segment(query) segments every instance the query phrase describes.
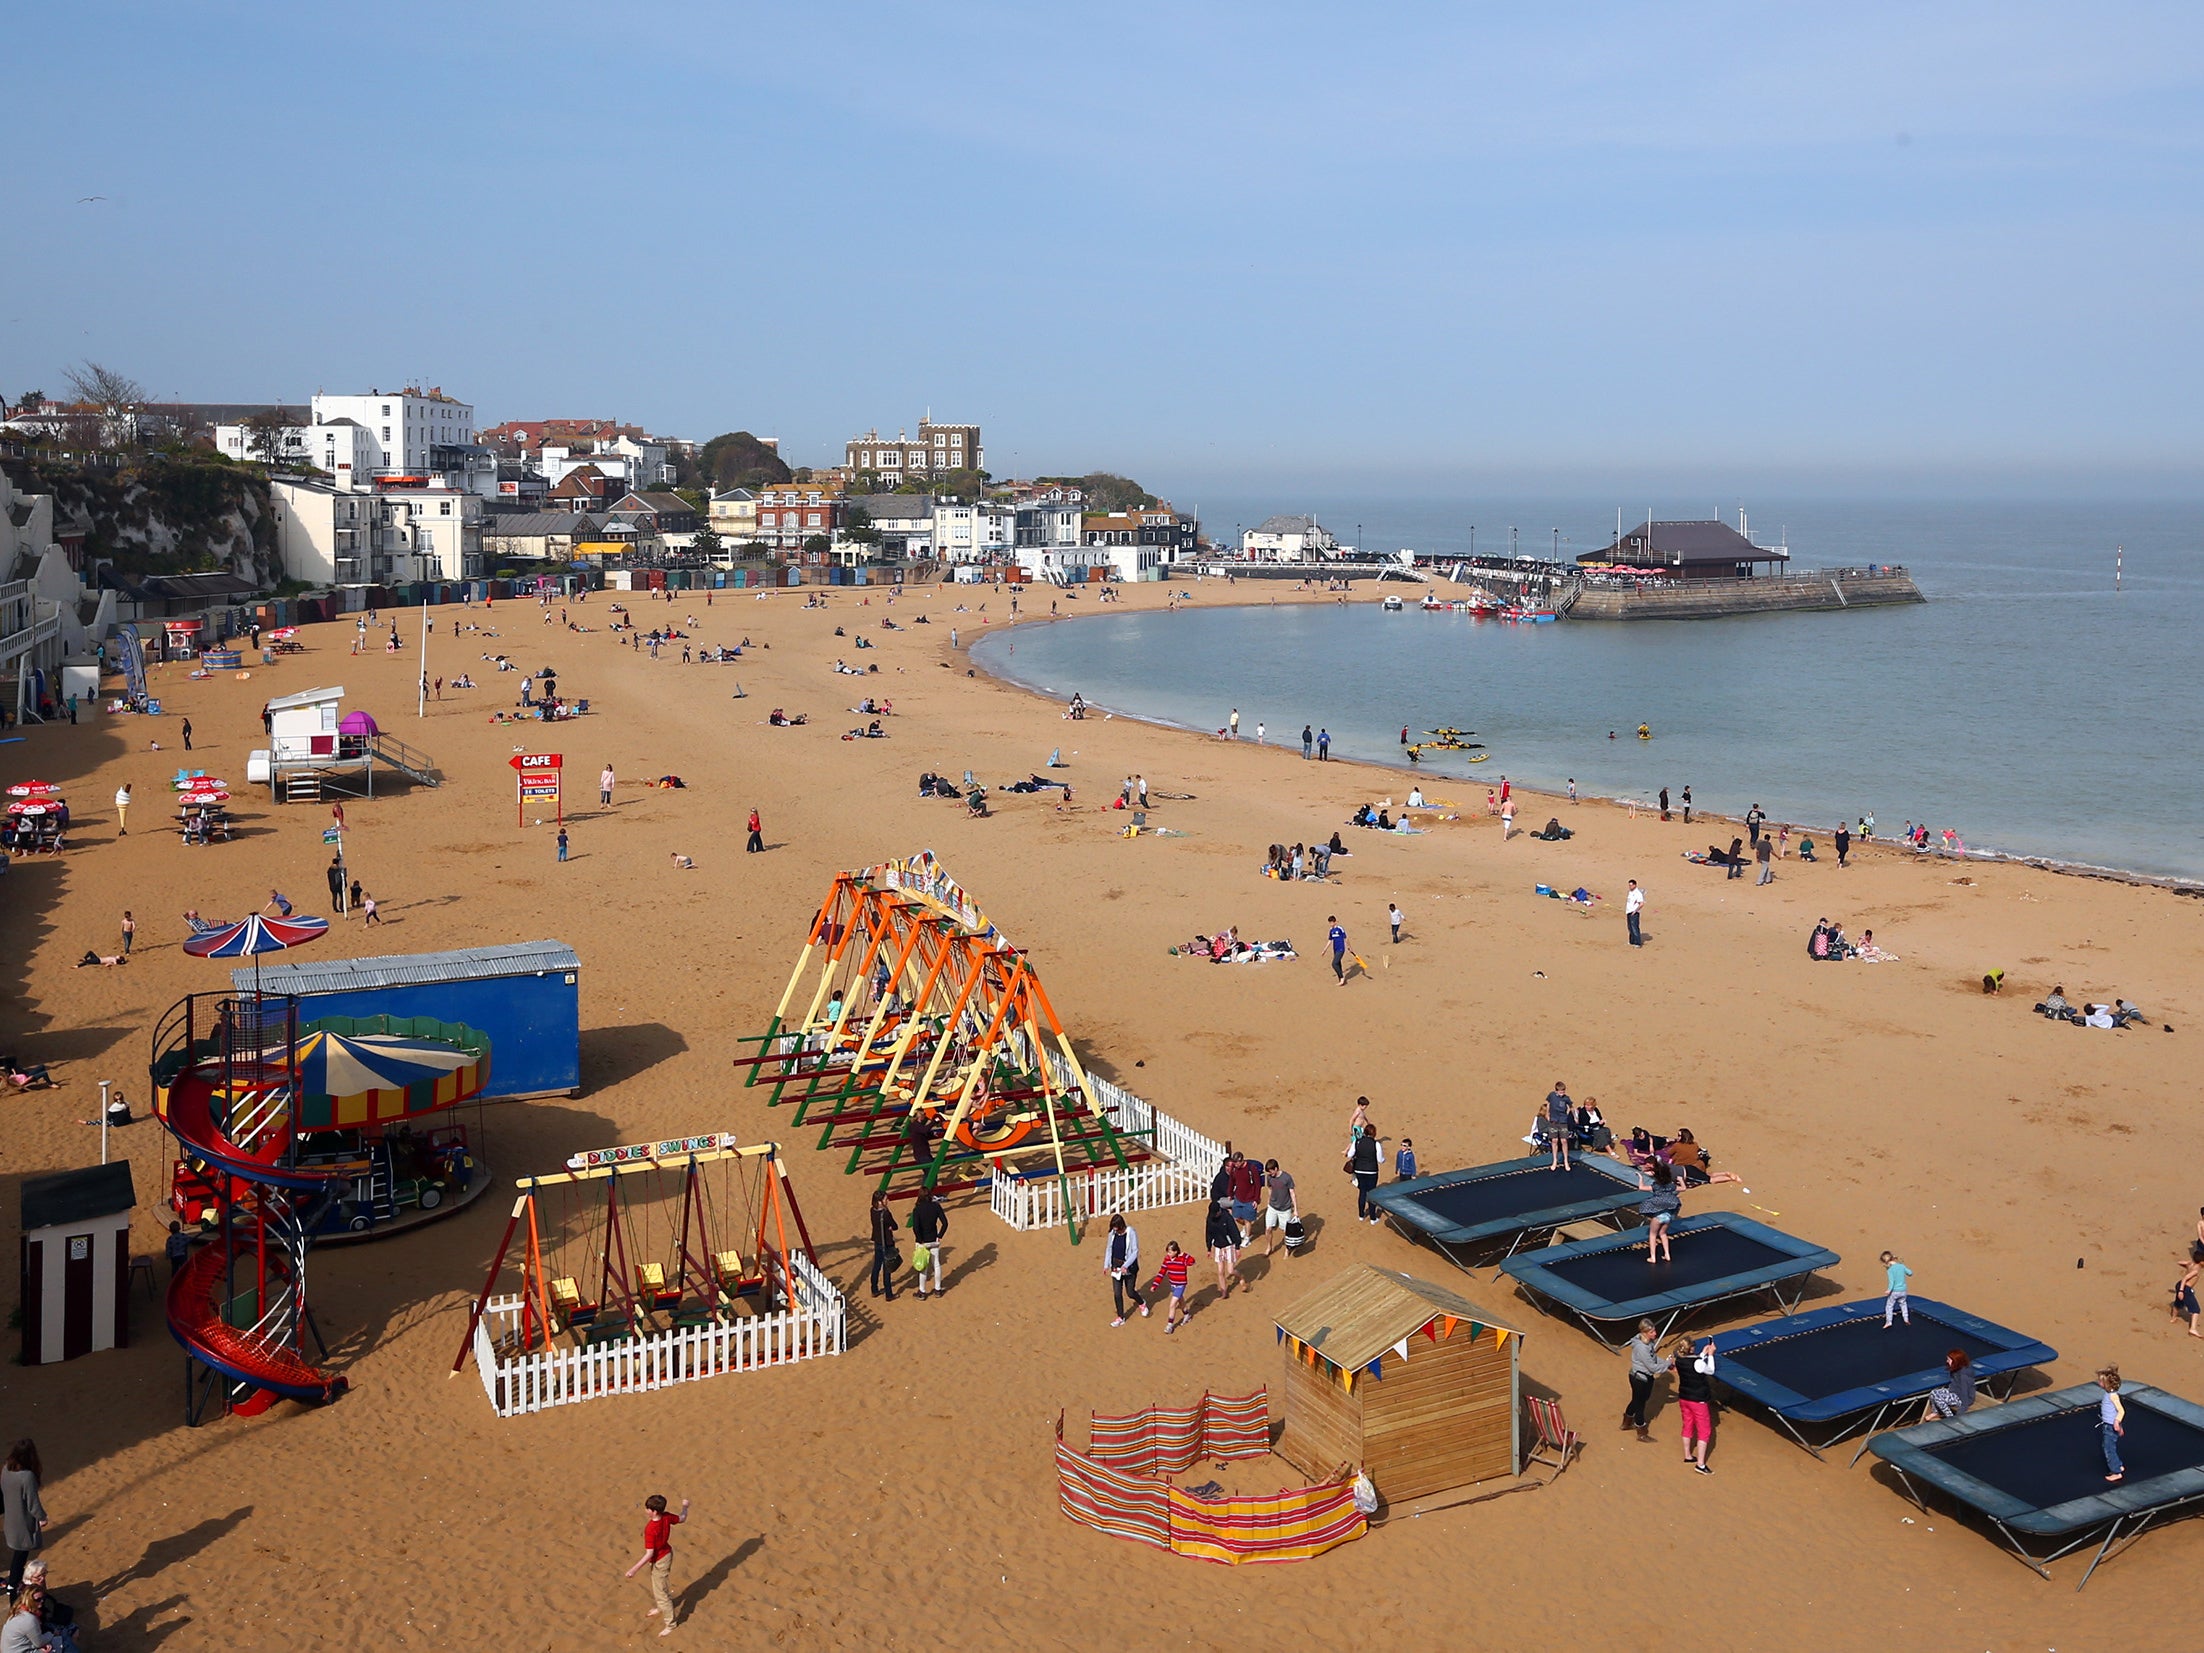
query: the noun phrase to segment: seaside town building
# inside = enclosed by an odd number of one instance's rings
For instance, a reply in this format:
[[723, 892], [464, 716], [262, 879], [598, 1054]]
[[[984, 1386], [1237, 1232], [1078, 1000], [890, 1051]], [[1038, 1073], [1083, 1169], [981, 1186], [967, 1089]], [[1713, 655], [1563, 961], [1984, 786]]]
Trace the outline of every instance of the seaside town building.
[[746, 488], [733, 488], [714, 493], [707, 502], [707, 519], [710, 529], [724, 541], [732, 545], [746, 545], [756, 540], [758, 533], [758, 500], [754, 491]]
[[491, 562], [514, 560], [566, 563], [581, 555], [581, 546], [605, 541], [603, 521], [587, 513], [559, 511], [494, 514], [484, 524], [483, 551]]
[[279, 476], [269, 478], [279, 561], [286, 576], [312, 585], [475, 578], [483, 574], [483, 528], [489, 513], [483, 496], [433, 476], [419, 483], [394, 479], [371, 491], [348, 488], [320, 478]]
[[1275, 515], [1242, 534], [1241, 554], [1251, 560], [1286, 562], [1314, 561], [1337, 555], [1340, 548], [1337, 539], [1311, 515]]
[[846, 489], [839, 480], [769, 484], [757, 491], [757, 543], [785, 554], [800, 552], [808, 538], [821, 537], [831, 540], [844, 521]]
[[1194, 556], [1198, 549], [1198, 523], [1193, 517], [1176, 512], [1167, 502], [1118, 513], [1086, 513], [1081, 520], [1081, 542], [1093, 546], [1157, 548], [1158, 558], [1142, 566], [1154, 567]]
[[936, 553], [941, 561], [957, 564], [991, 564], [1008, 560], [1014, 548], [1016, 536], [1016, 512], [1009, 506], [990, 502], [967, 504], [944, 501], [935, 503], [933, 514], [933, 540]]
[[1608, 548], [1580, 555], [1576, 562], [1587, 567], [1621, 567], [1654, 572], [1683, 580], [1752, 578], [1763, 571], [1774, 572], [1790, 560], [1786, 548], [1756, 546], [1742, 528], [1733, 528], [1721, 520], [1647, 521], [1625, 533], [1619, 533]]
[[915, 441], [900, 431], [895, 439], [882, 439], [876, 427], [846, 442], [844, 468], [849, 474], [874, 473], [889, 481], [969, 468], [985, 468], [979, 425], [937, 424], [928, 419], [921, 421]]
[[854, 555], [869, 548], [852, 546], [842, 560], [893, 562], [931, 560], [935, 554], [937, 526], [937, 502], [927, 494], [857, 495], [846, 502], [850, 511], [862, 509], [869, 518], [878, 542], [864, 556]]

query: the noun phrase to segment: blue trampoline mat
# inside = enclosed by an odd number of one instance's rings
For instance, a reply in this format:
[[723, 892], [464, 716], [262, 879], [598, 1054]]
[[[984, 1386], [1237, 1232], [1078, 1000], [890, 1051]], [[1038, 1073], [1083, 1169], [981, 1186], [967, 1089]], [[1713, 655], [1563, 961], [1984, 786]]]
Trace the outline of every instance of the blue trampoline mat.
[[1911, 1322], [1901, 1319], [1885, 1330], [1882, 1298], [1830, 1306], [1717, 1336], [1722, 1380], [1737, 1392], [1788, 1417], [1807, 1422], [1825, 1422], [1900, 1398], [1923, 1395], [1946, 1379], [1946, 1352], [1957, 1347], [1969, 1356], [1979, 1381], [2056, 1360], [2056, 1350], [2035, 1340], [1931, 1299], [1910, 1298]]
[[1642, 1198], [1634, 1170], [1604, 1156], [1581, 1155], [1567, 1169], [1553, 1170], [1547, 1157], [1532, 1156], [1390, 1184], [1374, 1192], [1372, 1201], [1401, 1221], [1443, 1242], [1461, 1244], [1600, 1215], [1632, 1206]]

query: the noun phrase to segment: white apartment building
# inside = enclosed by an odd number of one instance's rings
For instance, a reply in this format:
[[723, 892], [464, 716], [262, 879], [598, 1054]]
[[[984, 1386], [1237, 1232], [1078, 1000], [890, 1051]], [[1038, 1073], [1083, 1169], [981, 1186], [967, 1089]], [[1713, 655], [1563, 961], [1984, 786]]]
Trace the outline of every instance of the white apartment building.
[[475, 439], [474, 409], [436, 390], [407, 389], [391, 393], [372, 391], [364, 395], [314, 395], [311, 404], [312, 423], [318, 427], [348, 420], [366, 432], [377, 472], [426, 476], [433, 468], [433, 448], [474, 445]]
[[984, 503], [970, 505], [936, 501], [933, 516], [933, 550], [938, 559], [951, 563], [995, 563], [1008, 561], [1016, 542], [1017, 512], [1006, 504]]
[[215, 426], [216, 449], [232, 459], [310, 465], [325, 472], [344, 488], [366, 490], [388, 485], [404, 486], [441, 476], [483, 497], [494, 497], [497, 483], [495, 456], [475, 449], [474, 410], [435, 389], [429, 391], [371, 392], [363, 396], [318, 394], [312, 398], [309, 425], [284, 427], [276, 438], [276, 454], [263, 453], [259, 434], [241, 423]]
[[317, 480], [277, 477], [270, 482], [280, 564], [285, 575], [312, 584], [357, 584], [381, 581], [454, 580], [479, 577], [483, 570], [482, 539], [486, 509], [480, 496], [457, 488], [429, 486], [357, 491]]
[[1021, 504], [1016, 507], [1015, 539], [1019, 548], [1058, 548], [1079, 546], [1084, 538], [1082, 530], [1083, 516], [1077, 491], [1073, 490], [1069, 502], [1055, 501]]

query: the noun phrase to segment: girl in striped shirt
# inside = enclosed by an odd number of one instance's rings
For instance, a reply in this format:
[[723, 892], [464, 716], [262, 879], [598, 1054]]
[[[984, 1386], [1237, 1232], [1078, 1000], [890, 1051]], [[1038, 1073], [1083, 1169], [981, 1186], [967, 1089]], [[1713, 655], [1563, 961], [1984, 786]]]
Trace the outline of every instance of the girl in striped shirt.
[[1169, 1284], [1170, 1299], [1165, 1330], [1167, 1334], [1174, 1333], [1182, 1318], [1183, 1303], [1193, 1259], [1184, 1252], [1176, 1240], [1167, 1242], [1164, 1256], [1150, 1285], [1151, 1292], [1160, 1284]]

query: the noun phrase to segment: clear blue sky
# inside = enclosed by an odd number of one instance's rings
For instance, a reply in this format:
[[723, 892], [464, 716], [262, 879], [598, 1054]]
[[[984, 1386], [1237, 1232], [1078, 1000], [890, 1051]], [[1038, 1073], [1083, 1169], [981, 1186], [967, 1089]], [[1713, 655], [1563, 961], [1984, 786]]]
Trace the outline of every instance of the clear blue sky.
[[189, 399], [262, 399], [430, 380], [499, 417], [610, 415], [696, 438], [739, 426], [778, 436], [795, 462], [838, 460], [845, 435], [936, 415], [983, 422], [993, 471], [1118, 467], [1160, 484], [1494, 480], [1990, 479], [2190, 490], [2202, 485], [2204, 16], [2193, 3], [1757, 5], [987, 5], [115, 5], [11, 7], [0, 390], [58, 389], [66, 364], [90, 356]]

